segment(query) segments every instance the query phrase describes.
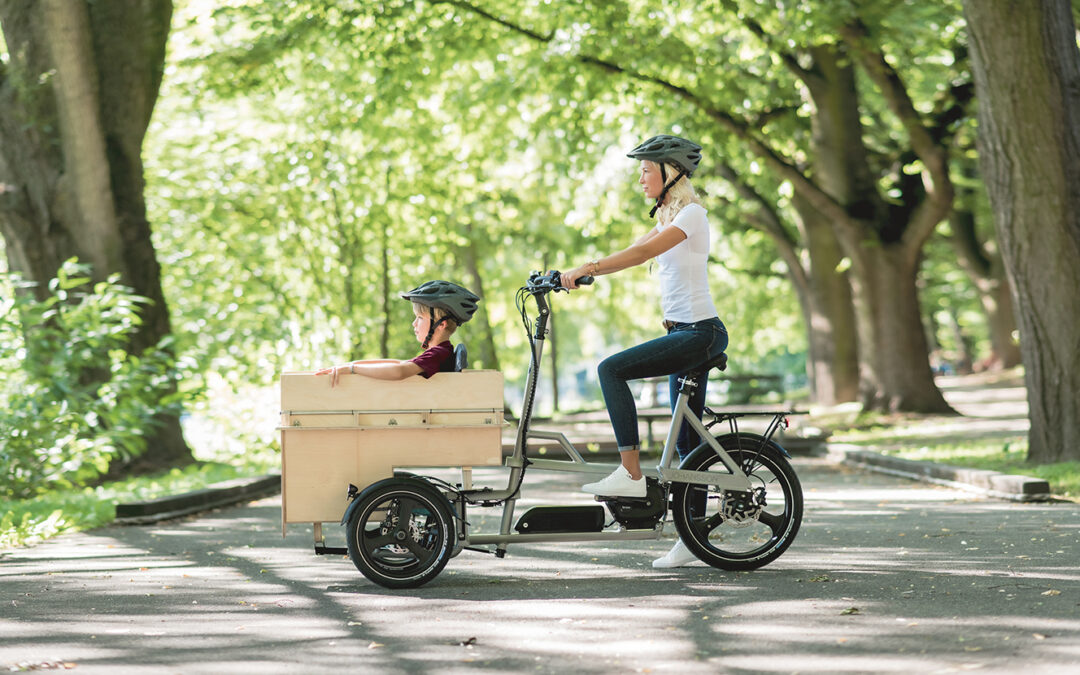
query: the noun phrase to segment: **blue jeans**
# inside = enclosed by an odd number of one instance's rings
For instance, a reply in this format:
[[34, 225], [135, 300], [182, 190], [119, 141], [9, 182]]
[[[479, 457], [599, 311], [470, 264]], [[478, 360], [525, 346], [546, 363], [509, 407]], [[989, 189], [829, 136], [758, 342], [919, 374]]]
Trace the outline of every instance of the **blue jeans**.
[[[600, 363], [598, 369], [599, 381], [619, 449], [638, 448], [640, 443], [636, 405], [628, 384], [630, 380], [669, 375], [672, 408], [678, 397], [678, 379], [686, 371], [723, 352], [728, 344], [728, 334], [723, 324], [717, 317], [692, 323], [675, 323], [665, 336], [651, 340], [611, 356]], [[684, 421], [677, 440], [677, 449], [681, 459], [701, 442], [697, 435]], [[700, 381], [689, 401], [690, 409], [700, 417], [704, 408], [707, 381]]]

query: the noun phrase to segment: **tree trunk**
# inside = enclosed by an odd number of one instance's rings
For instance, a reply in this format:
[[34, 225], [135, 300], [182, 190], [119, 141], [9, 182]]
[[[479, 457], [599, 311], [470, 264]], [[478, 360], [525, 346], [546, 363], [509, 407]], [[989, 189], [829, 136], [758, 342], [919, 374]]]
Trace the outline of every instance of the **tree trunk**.
[[860, 349], [861, 384], [860, 395], [865, 408], [894, 412], [899, 411], [937, 413], [952, 411], [934, 382], [929, 360], [929, 352], [915, 285], [917, 266], [915, 257], [908, 248], [864, 243], [862, 239], [849, 239], [843, 242], [853, 263], [852, 283], [861, 344], [873, 345], [868, 349]]
[[[817, 186], [837, 203], [850, 211], [865, 210], [864, 204], [874, 200], [876, 193], [866, 157], [854, 66], [848, 56], [831, 44], [809, 48], [813, 66], [802, 78], [814, 104], [814, 113], [811, 120], [811, 141]], [[856, 400], [860, 387], [860, 351], [855, 308], [849, 273], [841, 269], [844, 254], [832, 222], [798, 192], [792, 202], [801, 217], [803, 233], [810, 259], [811, 296], [818, 311], [829, 318], [829, 323], [810, 336], [826, 359], [835, 388], [834, 397], [838, 402]], [[863, 342], [863, 349], [876, 350], [877, 346], [871, 342]]]
[[[468, 244], [459, 250], [469, 277], [467, 287], [482, 299], [470, 325], [468, 344], [474, 345], [470, 352], [470, 363], [475, 363], [474, 367], [499, 370], [499, 366], [492, 329], [489, 321], [486, 304], [482, 301], [486, 297], [479, 265], [479, 256], [474, 238], [475, 234], [470, 223], [466, 231]], [[464, 337], [458, 339], [464, 341]]]
[[[977, 288], [987, 321], [991, 344], [991, 355], [986, 367], [995, 368], [1013, 368], [1021, 362], [1019, 343], [1013, 337], [1016, 330], [1016, 322], [1012, 304], [1010, 287], [1002, 260], [985, 246], [977, 237], [974, 214], [968, 206], [958, 206], [949, 219], [953, 235], [951, 240], [961, 266]], [[963, 195], [958, 201], [965, 202]]]
[[721, 163], [717, 169], [748, 202], [758, 207], [749, 212], [748, 220], [752, 226], [771, 237], [788, 269], [788, 275], [796, 291], [807, 334], [807, 374], [812, 401], [820, 405], [832, 405], [836, 403], [856, 400], [858, 389], [858, 369], [857, 346], [850, 286], [845, 273], [840, 270], [842, 255], [830, 224], [796, 194], [792, 201], [799, 218], [798, 227], [800, 238], [798, 242], [783, 223], [773, 203], [766, 199], [743, 180], [731, 166]]
[[1011, 286], [1006, 275], [993, 280], [988, 288], [980, 291], [980, 298], [987, 317], [992, 351], [991, 361], [987, 366], [994, 369], [1002, 368], [1006, 369], [1016, 367], [1022, 363], [1021, 348], [1016, 338], [1017, 328]]
[[796, 196], [792, 201], [800, 216], [800, 224], [809, 262], [806, 292], [800, 294], [807, 326], [809, 355], [807, 367], [814, 401], [819, 404], [826, 405], [857, 400], [859, 388], [858, 346], [853, 299], [847, 272], [841, 269], [843, 255], [831, 226], [821, 215]]
[[[136, 354], [170, 333], [170, 322], [146, 216], [141, 148], [160, 84], [172, 6], [170, 0], [122, 0], [90, 3], [80, 0], [0, 0], [0, 20], [10, 57], [6, 70], [0, 70], [0, 231], [4, 236], [9, 269], [39, 284], [36, 294], [41, 299], [63, 261], [73, 256], [91, 265], [96, 282], [118, 272], [122, 282], [153, 302], [142, 311], [143, 324], [131, 339], [130, 350]], [[147, 431], [147, 450], [139, 462], [158, 468], [192, 460], [176, 415], [160, 415], [154, 428]]]
[[[951, 184], [935, 166], [934, 182], [943, 182], [907, 212], [892, 213], [881, 200], [868, 161], [852, 56], [834, 45], [810, 47], [814, 66], [802, 76], [816, 108], [812, 120], [815, 184], [796, 183], [796, 189], [808, 205], [816, 209], [823, 200], [812, 192], [819, 190], [829, 198], [821, 217], [830, 219], [841, 247], [852, 263], [850, 275], [859, 346], [860, 398], [865, 408], [893, 411], [942, 412], [951, 411], [934, 382], [915, 284], [918, 253], [935, 224], [948, 212], [943, 206], [952, 202]], [[863, 47], [859, 54], [871, 78], [876, 81], [900, 118], [907, 120], [913, 144], [923, 142], [922, 152], [939, 164], [944, 151], [927, 143], [899, 82], [875, 52]]]
[[1068, 0], [1034, 0], [1022, 3], [1008, 0], [964, 0], [964, 7], [969, 29], [975, 80], [979, 101], [979, 155], [995, 217], [998, 238], [1013, 287], [1029, 403], [1029, 460], [1039, 463], [1080, 459], [1080, 295], [1080, 192], [1080, 51], [1076, 42], [1076, 29]]

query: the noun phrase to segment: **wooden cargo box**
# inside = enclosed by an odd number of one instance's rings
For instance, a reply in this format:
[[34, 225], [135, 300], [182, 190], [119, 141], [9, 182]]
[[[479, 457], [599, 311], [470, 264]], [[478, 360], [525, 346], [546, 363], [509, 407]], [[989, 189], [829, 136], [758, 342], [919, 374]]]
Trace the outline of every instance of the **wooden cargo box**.
[[281, 380], [282, 524], [338, 522], [347, 506], [347, 488], [350, 483], [360, 488], [392, 475], [395, 468], [493, 466], [502, 463], [501, 436], [503, 425], [503, 377], [500, 371], [474, 370], [394, 381], [384, 381], [358, 375], [342, 374], [336, 387], [330, 388], [330, 376], [317, 376], [312, 373], [284, 373]]

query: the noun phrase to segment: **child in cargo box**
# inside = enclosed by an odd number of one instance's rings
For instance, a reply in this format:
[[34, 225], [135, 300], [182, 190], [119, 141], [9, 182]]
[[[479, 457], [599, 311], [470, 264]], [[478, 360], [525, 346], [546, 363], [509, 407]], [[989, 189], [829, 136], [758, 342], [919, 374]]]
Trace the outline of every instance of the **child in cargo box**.
[[458, 326], [468, 321], [476, 310], [479, 297], [457, 284], [439, 280], [429, 281], [406, 293], [401, 294], [402, 298], [412, 301], [415, 318], [412, 325], [415, 334], [425, 351], [415, 358], [408, 360], [362, 360], [319, 370], [315, 375], [331, 375], [331, 387], [336, 386], [340, 373], [347, 372], [385, 380], [399, 380], [418, 375], [428, 378], [435, 372], [453, 370], [453, 348], [449, 339]]

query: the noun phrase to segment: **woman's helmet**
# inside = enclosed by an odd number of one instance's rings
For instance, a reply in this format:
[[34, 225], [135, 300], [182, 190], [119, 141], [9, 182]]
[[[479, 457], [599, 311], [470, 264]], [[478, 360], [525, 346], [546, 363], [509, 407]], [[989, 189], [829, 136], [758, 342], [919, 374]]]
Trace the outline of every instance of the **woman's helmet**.
[[[666, 135], [657, 135], [645, 141], [628, 153], [629, 158], [652, 161], [659, 164], [664, 187], [650, 213], [650, 218], [655, 215], [668, 191], [684, 176], [691, 177], [698, 165], [701, 158], [701, 146], [681, 137]], [[673, 165], [679, 169], [679, 173], [668, 183], [665, 164]]]
[[468, 321], [478, 308], [479, 297], [461, 286], [447, 281], [434, 280], [429, 281], [410, 291], [400, 294], [402, 298], [433, 308], [438, 308], [443, 310], [459, 325]]
[[670, 135], [657, 135], [645, 141], [628, 153], [628, 157], [635, 159], [671, 164], [680, 168], [687, 177], [691, 177], [700, 162], [702, 147], [686, 139]]

